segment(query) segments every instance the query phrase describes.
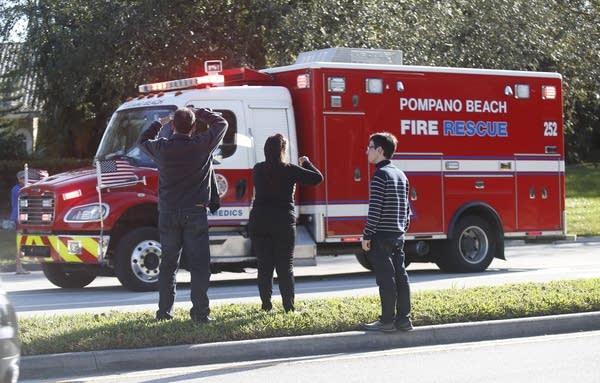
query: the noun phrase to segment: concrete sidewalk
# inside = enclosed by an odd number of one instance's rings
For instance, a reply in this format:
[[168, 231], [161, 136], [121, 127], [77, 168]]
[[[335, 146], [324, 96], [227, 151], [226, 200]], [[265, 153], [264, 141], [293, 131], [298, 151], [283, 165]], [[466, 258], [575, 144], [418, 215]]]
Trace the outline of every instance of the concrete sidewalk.
[[600, 312], [592, 312], [551, 316], [439, 325], [418, 327], [411, 332], [379, 333], [356, 331], [338, 333], [264, 339], [138, 349], [96, 351], [91, 352], [56, 354], [23, 357], [21, 361], [21, 379], [52, 378], [112, 373], [112, 372], [175, 367], [208, 364], [329, 354], [338, 354], [443, 344], [460, 343], [576, 332], [600, 330]]

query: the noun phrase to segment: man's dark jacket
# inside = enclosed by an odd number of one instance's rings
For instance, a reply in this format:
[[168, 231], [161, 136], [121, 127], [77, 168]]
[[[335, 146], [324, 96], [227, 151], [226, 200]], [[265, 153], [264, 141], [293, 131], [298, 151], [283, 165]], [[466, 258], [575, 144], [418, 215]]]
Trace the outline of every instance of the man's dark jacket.
[[158, 167], [159, 173], [159, 210], [163, 211], [209, 205], [211, 192], [211, 174], [212, 154], [225, 135], [228, 125], [227, 121], [218, 113], [205, 109], [198, 109], [195, 114], [197, 119], [201, 120], [209, 126], [207, 131], [190, 136], [185, 134], [174, 133], [170, 138], [156, 138], [161, 126], [160, 122], [154, 122], [139, 136], [138, 143], [139, 148], [154, 160]]

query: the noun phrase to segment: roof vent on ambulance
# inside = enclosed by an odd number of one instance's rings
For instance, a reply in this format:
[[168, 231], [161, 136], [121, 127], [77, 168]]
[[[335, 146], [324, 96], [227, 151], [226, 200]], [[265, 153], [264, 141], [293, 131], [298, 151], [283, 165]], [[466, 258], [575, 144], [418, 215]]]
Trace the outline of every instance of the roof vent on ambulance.
[[327, 62], [350, 63], [375, 64], [402, 65], [403, 57], [402, 51], [398, 50], [373, 49], [338, 47], [324, 49], [305, 52], [300, 53], [295, 64], [303, 64], [315, 62]]

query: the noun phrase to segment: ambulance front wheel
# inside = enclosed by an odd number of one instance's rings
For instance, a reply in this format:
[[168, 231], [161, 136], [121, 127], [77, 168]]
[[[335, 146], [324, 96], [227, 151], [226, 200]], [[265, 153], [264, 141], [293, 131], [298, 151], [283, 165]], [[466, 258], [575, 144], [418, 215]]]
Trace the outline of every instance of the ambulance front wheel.
[[441, 270], [452, 272], [477, 272], [484, 271], [490, 264], [494, 258], [497, 245], [497, 237], [492, 226], [487, 221], [480, 217], [476, 216], [465, 216], [460, 219], [456, 225], [453, 237], [448, 240], [436, 263]]
[[123, 236], [117, 246], [115, 264], [115, 273], [121, 284], [126, 288], [133, 291], [154, 291], [158, 289], [158, 280], [161, 255], [161, 246], [159, 240], [159, 233], [157, 229], [153, 227], [141, 227], [133, 230]]
[[81, 288], [86, 286], [92, 282], [96, 277], [96, 275], [84, 270], [66, 270], [62, 264], [54, 263], [42, 263], [42, 269], [44, 274], [49, 281], [55, 285], [62, 288]]

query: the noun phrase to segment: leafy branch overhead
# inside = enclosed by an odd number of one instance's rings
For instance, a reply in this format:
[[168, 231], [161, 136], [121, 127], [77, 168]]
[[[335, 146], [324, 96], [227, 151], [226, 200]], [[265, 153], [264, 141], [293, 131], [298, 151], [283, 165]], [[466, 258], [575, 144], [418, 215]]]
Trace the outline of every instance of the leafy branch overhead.
[[[299, 52], [333, 46], [399, 49], [403, 51], [406, 64], [472, 67], [561, 72], [564, 77], [565, 126], [569, 161], [600, 159], [600, 55], [600, 2], [584, 0], [473, 0], [239, 0], [179, 2], [163, 0], [147, 0], [120, 2], [65, 0], [11, 0], [0, 6], [2, 13], [13, 17], [0, 18], [0, 33], [6, 36], [8, 26], [19, 14], [30, 20], [24, 43], [36, 53], [34, 65], [42, 80], [38, 88], [44, 101], [48, 134], [54, 142], [67, 142], [75, 136], [85, 141], [89, 152], [93, 151], [113, 110], [142, 83], [192, 76], [201, 70], [204, 59], [223, 59], [226, 67], [245, 65], [257, 68], [292, 63]], [[62, 155], [69, 155], [70, 146], [64, 145], [55, 149]]]

